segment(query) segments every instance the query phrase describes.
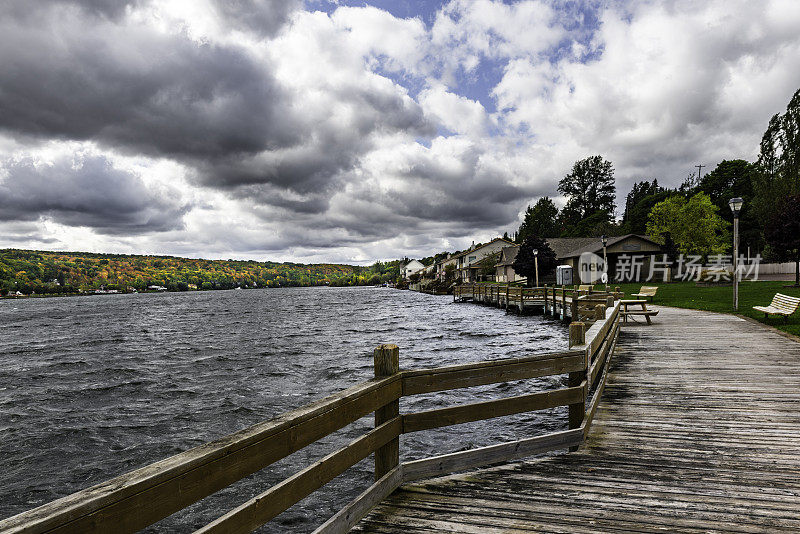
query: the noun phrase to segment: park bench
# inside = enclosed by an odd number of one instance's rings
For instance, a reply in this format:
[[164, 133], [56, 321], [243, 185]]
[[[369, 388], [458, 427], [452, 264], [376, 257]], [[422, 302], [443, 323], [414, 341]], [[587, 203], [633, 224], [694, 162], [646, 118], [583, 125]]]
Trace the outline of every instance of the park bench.
[[591, 293], [593, 286], [591, 285], [579, 285], [578, 288], [579, 291], [585, 291], [589, 293]]
[[788, 316], [793, 314], [797, 310], [800, 303], [800, 298], [788, 296], [777, 292], [770, 305], [765, 307], [763, 306], [753, 306], [753, 309], [764, 312], [766, 319], [770, 314], [783, 315], [785, 321], [788, 321]]
[[642, 286], [639, 293], [631, 295], [634, 297], [645, 298], [650, 298], [651, 302], [653, 301], [657, 291], [658, 287], [656, 286]]

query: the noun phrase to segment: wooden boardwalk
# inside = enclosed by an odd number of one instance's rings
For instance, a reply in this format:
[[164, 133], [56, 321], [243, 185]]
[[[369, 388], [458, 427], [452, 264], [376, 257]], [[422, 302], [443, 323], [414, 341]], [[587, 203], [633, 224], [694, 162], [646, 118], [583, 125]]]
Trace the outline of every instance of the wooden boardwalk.
[[361, 521], [355, 532], [398, 533], [460, 532], [465, 533], [532, 532], [800, 532], [800, 343], [734, 316], [662, 307], [658, 320], [651, 326], [634, 325], [623, 329], [603, 396], [586, 442], [576, 452], [527, 461], [404, 485]]

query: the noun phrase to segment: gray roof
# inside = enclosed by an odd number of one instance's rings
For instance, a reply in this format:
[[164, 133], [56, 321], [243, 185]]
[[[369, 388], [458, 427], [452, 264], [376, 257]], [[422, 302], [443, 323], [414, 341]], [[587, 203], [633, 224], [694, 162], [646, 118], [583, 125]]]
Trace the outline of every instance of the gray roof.
[[602, 250], [602, 245], [599, 237], [590, 237], [586, 238], [546, 238], [546, 241], [559, 259], [572, 256], [571, 252], [576, 250], [585, 248], [597, 244]]
[[512, 265], [519, 251], [520, 245], [516, 245], [508, 247], [504, 247], [501, 252], [501, 257], [506, 257], [505, 261], [499, 263], [495, 266], [501, 266]]
[[450, 259], [458, 258], [466, 255], [477, 250], [479, 250], [497, 241], [503, 241], [509, 244], [509, 245], [513, 245], [513, 243], [502, 238], [503, 237], [499, 237], [493, 239], [490, 241], [477, 246], [474, 248], [470, 248], [460, 253], [453, 255]]
[[[591, 238], [560, 238], [560, 240], [567, 240], [574, 241], [578, 246], [560, 253], [555, 248], [551, 242], [555, 240], [546, 240], [550, 243], [558, 258], [576, 257], [588, 252], [593, 253], [598, 253], [602, 251], [603, 247], [602, 242], [600, 237], [593, 237]], [[645, 236], [634, 234], [629, 234], [621, 236], [608, 237], [607, 247], [632, 237], [636, 237], [650, 242], [660, 246], [660, 244]]]

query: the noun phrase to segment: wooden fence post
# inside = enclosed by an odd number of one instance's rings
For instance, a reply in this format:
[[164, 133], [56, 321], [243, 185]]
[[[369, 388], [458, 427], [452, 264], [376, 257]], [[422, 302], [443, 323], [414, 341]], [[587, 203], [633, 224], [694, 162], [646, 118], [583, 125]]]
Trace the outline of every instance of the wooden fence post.
[[601, 321], [605, 319], [606, 306], [602, 304], [597, 304], [595, 307], [595, 320]]
[[579, 321], [575, 321], [570, 324], [569, 329], [569, 347], [579, 346], [585, 344], [585, 339], [586, 327], [585, 323]]
[[[584, 394], [582, 401], [568, 406], [568, 417], [569, 429], [575, 429], [580, 427], [583, 422], [585, 411], [585, 401], [586, 395]], [[571, 323], [569, 327], [569, 348], [585, 345], [586, 324], [579, 321]], [[585, 358], [584, 370], [572, 372], [568, 374], [568, 387], [574, 387], [579, 386], [587, 377], [588, 362]], [[575, 446], [570, 448], [570, 452], [576, 451], [579, 447]]]
[[571, 321], [573, 322], [580, 321], [578, 309], [578, 301], [579, 293], [577, 290], [573, 290], [572, 294], [571, 309]]
[[567, 317], [566, 304], [566, 289], [564, 285], [563, 284], [561, 288], [562, 294], [562, 302], [561, 315], [561, 319], [565, 321]]
[[549, 308], [548, 297], [548, 288], [547, 284], [543, 284], [544, 298], [544, 314], [547, 315], [549, 311], [548, 308]]
[[[399, 349], [397, 345], [391, 344], [385, 344], [377, 347], [374, 351], [374, 369], [376, 378], [389, 376], [399, 373]], [[396, 437], [385, 445], [376, 450], [374, 454], [375, 468], [375, 480], [377, 481], [399, 464], [399, 437]], [[399, 415], [399, 399], [390, 402], [382, 407], [375, 411], [375, 428]]]
[[614, 306], [615, 298], [612, 296], [608, 296], [606, 300], [606, 308], [613, 308]]

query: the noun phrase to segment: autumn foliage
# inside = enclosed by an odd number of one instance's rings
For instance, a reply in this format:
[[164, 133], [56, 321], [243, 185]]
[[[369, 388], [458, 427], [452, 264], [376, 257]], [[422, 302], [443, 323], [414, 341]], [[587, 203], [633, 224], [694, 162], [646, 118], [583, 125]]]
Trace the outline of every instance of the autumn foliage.
[[149, 286], [162, 286], [172, 291], [250, 288], [283, 287], [325, 285], [367, 285], [393, 280], [399, 276], [399, 261], [378, 262], [368, 267], [337, 264], [305, 264], [230, 260], [210, 260], [163, 256], [151, 256], [53, 252], [6, 249], [0, 251], [0, 294], [14, 292], [44, 294], [75, 293], [103, 288], [124, 291], [144, 291]]

